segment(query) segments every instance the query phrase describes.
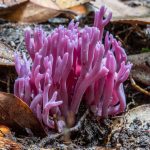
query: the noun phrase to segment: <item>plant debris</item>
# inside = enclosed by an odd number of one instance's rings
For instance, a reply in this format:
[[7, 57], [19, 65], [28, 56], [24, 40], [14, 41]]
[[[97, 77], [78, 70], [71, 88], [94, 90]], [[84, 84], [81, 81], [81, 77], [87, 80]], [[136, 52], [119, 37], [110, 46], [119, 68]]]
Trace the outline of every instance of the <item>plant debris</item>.
[[[144, 0], [145, 4], [143, 5], [137, 5], [137, 7], [132, 7], [134, 6], [127, 3], [129, 0], [124, 1], [124, 0], [120, 1], [122, 0], [96, 0], [91, 2], [93, 6], [94, 5], [97, 8], [102, 5], [106, 5], [106, 6], [113, 14], [113, 16], [112, 21], [114, 22], [136, 24], [150, 24], [150, 11], [149, 6], [150, 8], [149, 1]], [[133, 2], [138, 1], [140, 0], [136, 0]]]
[[144, 84], [150, 86], [150, 52], [146, 52], [148, 53], [143, 53], [134, 55], [130, 55], [128, 58], [128, 60], [132, 62], [133, 63], [133, 67], [131, 71], [131, 74], [134, 79], [135, 80]]
[[27, 105], [22, 101], [18, 98], [14, 96], [11, 94], [6, 93], [2, 92], [0, 92], [0, 123], [5, 125], [9, 126], [15, 130], [19, 132], [19, 130], [22, 131], [26, 129], [27, 128], [31, 130], [34, 134], [34, 135], [42, 137], [46, 136], [46, 134], [43, 128], [40, 123], [34, 115], [33, 113]]
[[[70, 1], [58, 0], [55, 1], [51, 0], [43, 0], [45, 1], [37, 0], [14, 0], [10, 1], [4, 0], [0, 0], [0, 17], [8, 20], [20, 22], [29, 23], [37, 23], [46, 21], [50, 18], [52, 18], [59, 15], [60, 14], [64, 13], [64, 14], [76, 15], [77, 15], [76, 11], [77, 9], [71, 7], [73, 7], [86, 3], [90, 1], [91, 0], [68, 0]], [[77, 12], [80, 13], [80, 9], [79, 8]], [[67, 8], [71, 8], [69, 9]], [[71, 9], [72, 8], [72, 11]]]

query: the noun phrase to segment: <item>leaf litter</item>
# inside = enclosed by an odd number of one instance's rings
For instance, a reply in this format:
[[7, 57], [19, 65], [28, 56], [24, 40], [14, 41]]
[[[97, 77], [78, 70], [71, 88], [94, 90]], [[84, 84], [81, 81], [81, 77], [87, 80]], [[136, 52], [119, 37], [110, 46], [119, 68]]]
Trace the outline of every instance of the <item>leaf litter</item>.
[[0, 8], [0, 17], [8, 20], [20, 22], [29, 23], [37, 23], [46, 21], [50, 18], [52, 18], [59, 15], [60, 14], [64, 13], [65, 14], [76, 15], [77, 15], [76, 11], [70, 9], [73, 7], [89, 2], [91, 0], [72, 0], [68, 1], [60, 0], [52, 1], [54, 0], [47, 0], [43, 1], [39, 0], [15, 0], [11, 1], [5, 0], [0, 0], [0, 2], [2, 5]]
[[0, 92], [0, 115], [1, 113], [0, 119], [0, 123], [6, 125], [10, 126], [10, 127], [18, 130], [22, 128], [24, 129], [28, 128], [29, 129], [33, 132], [33, 134], [37, 136], [42, 137], [46, 136], [46, 133], [43, 128], [41, 124], [30, 109], [22, 100], [11, 94], [6, 93], [2, 92]]

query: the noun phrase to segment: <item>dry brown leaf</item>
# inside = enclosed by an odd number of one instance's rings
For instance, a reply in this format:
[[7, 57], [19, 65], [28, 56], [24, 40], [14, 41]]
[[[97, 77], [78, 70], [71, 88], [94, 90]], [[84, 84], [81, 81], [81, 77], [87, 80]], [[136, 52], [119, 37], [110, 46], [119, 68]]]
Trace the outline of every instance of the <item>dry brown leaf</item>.
[[0, 0], [0, 4], [3, 4], [7, 6], [5, 7], [8, 7], [13, 6], [27, 1], [29, 0]]
[[[54, 0], [43, 0], [45, 1], [37, 0], [15, 0], [16, 2], [16, 4], [13, 0], [13, 4], [8, 4], [8, 1], [6, 4], [6, 8], [1, 8], [0, 11], [0, 17], [2, 17], [2, 18], [14, 21], [23, 22], [42, 22], [46, 21], [50, 18], [54, 17], [60, 14], [61, 13], [66, 13], [75, 14], [72, 10], [67, 9], [78, 5], [83, 4], [90, 1], [91, 0], [72, 0], [68, 1], [60, 0], [52, 1]], [[4, 1], [5, 3], [5, 0]]]
[[27, 2], [29, 0], [0, 0], [0, 5], [1, 3], [0, 8], [0, 16], [4, 16], [8, 14], [12, 14], [10, 13], [15, 10], [17, 7], [18, 6]]
[[3, 150], [22, 150], [23, 148], [23, 146], [22, 145], [15, 142], [11, 140], [1, 137], [0, 138], [0, 149]]
[[96, 0], [93, 2], [94, 1], [90, 2], [93, 3], [91, 4], [98, 8], [102, 5], [106, 5], [106, 6], [113, 14], [113, 16], [112, 21], [117, 22], [132, 23], [132, 24], [136, 23], [143, 24], [150, 24], [150, 8], [145, 6], [132, 7], [129, 6], [119, 0]]
[[55, 0], [55, 2], [61, 9], [65, 9], [76, 6], [83, 4], [90, 1], [91, 0]]
[[41, 124], [37, 118], [35, 117], [33, 113], [27, 105], [27, 104], [22, 101], [22, 100], [11, 94], [6, 93], [2, 92], [0, 92], [0, 123], [11, 127], [13, 128], [17, 127], [24, 128], [32, 129], [31, 130], [34, 134], [34, 135], [42, 137], [46, 136], [46, 134]]
[[79, 6], [75, 6], [70, 8], [69, 9], [75, 12], [79, 15], [86, 15], [88, 12], [88, 8], [84, 5], [77, 5]]
[[116, 116], [112, 121], [112, 125], [111, 134], [109, 135], [113, 135], [113, 134], [118, 132], [119, 130], [119, 132], [124, 128], [133, 130], [132, 129], [131, 124], [133, 123], [135, 119], [138, 120], [140, 120], [142, 124], [141, 127], [147, 124], [148, 123], [150, 123], [150, 119], [149, 115], [150, 109], [150, 104], [144, 104], [146, 105], [142, 105], [134, 108], [128, 111], [122, 116], [118, 116], [118, 117]]
[[6, 92], [10, 92], [11, 87], [12, 89], [12, 84], [10, 84], [13, 80], [14, 79], [16, 78], [16, 73], [14, 65], [14, 52], [8, 45], [3, 43], [3, 42], [0, 41], [0, 86], [1, 90], [3, 89], [4, 91], [4, 89], [8, 91]]
[[11, 12], [1, 16], [1, 17], [9, 20], [21, 22], [40, 22], [45, 21], [49, 18], [53, 17], [59, 14], [59, 8], [49, 0], [50, 3], [49, 3], [50, 5], [49, 6], [47, 2], [48, 0], [39, 2], [39, 0], [37, 1], [33, 0], [31, 1], [26, 1], [23, 3], [19, 3], [18, 5], [14, 5], [5, 9], [3, 11], [5, 10], [7, 13], [7, 11]]
[[3, 65], [8, 66], [14, 66], [14, 61], [13, 63], [14, 57], [14, 53], [13, 49], [6, 44], [4, 44], [4, 43], [0, 41], [0, 66], [5, 66]]
[[142, 123], [142, 125], [149, 123], [150, 123], [150, 116], [149, 118], [150, 112], [150, 104], [144, 104], [146, 105], [142, 105], [132, 109], [127, 112], [125, 116], [126, 123], [125, 124], [124, 123], [125, 127], [129, 128], [129, 125], [136, 119], [141, 121]]
[[145, 53], [133, 55], [128, 56], [128, 60], [133, 63], [133, 68], [132, 66], [131, 74], [134, 79], [135, 80], [140, 82], [146, 85], [150, 85], [150, 52], [146, 52], [148, 53]]

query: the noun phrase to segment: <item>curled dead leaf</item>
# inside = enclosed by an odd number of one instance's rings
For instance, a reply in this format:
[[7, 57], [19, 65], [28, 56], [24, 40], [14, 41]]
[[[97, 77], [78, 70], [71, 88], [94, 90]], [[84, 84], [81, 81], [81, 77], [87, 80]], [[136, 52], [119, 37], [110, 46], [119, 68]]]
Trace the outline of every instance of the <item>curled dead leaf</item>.
[[146, 85], [150, 85], [150, 52], [146, 53], [144, 53], [133, 55], [128, 56], [128, 60], [133, 63], [133, 68], [132, 66], [131, 74], [134, 79], [135, 80], [140, 82]]
[[10, 91], [12, 88], [13, 84], [11, 84], [16, 77], [15, 78], [16, 74], [16, 73], [14, 65], [14, 50], [9, 46], [7, 44], [0, 41], [0, 89], [5, 91], [10, 92]]
[[96, 0], [91, 2], [93, 6], [94, 5], [97, 9], [98, 8], [102, 5], [105, 5], [113, 14], [112, 22], [120, 22], [134, 24], [150, 24], [150, 11], [149, 7], [146, 6], [148, 5], [140, 5], [136, 7], [131, 7], [124, 2], [125, 1], [115, 0]]
[[73, 11], [68, 9], [68, 8], [76, 6], [90, 1], [92, 0], [71, 0], [67, 1], [63, 0], [55, 0], [57, 1], [49, 0], [43, 0], [45, 1], [37, 0], [16, 0], [15, 2], [10, 1], [6, 3], [5, 3], [6, 0], [3, 1], [5, 2], [2, 1], [6, 6], [5, 8], [1, 8], [0, 11], [0, 17], [6, 19], [19, 22], [35, 22], [37, 23], [46, 21], [50, 18], [52, 18], [62, 13], [76, 14], [77, 13]]
[[12, 48], [6, 44], [0, 41], [0, 66], [14, 66], [14, 61], [13, 63], [14, 57], [14, 52]]
[[122, 129], [123, 128], [130, 128], [130, 124], [136, 119], [141, 121], [142, 123], [142, 125], [144, 125], [148, 123], [150, 123], [150, 119], [149, 115], [150, 109], [150, 104], [144, 104], [146, 105], [142, 105], [134, 108], [126, 112], [124, 116], [117, 117], [113, 119], [112, 129], [111, 133], [113, 133], [117, 131]]
[[128, 128], [131, 123], [136, 119], [141, 121], [142, 125], [144, 125], [148, 123], [150, 123], [150, 116], [149, 118], [150, 110], [150, 104], [144, 104], [146, 105], [142, 105], [132, 109], [127, 112], [125, 116], [126, 124], [125, 122], [125, 127], [126, 127]]
[[69, 8], [83, 4], [88, 2], [91, 0], [68, 0], [70, 1], [62, 0], [55, 0], [55, 2], [61, 9], [65, 9]]
[[39, 136], [42, 137], [46, 136], [44, 129], [39, 121], [34, 115], [33, 113], [27, 105], [27, 104], [22, 101], [22, 100], [15, 96], [14, 95], [2, 92], [0, 92], [0, 123], [8, 126], [14, 128], [27, 128], [31, 130], [34, 134], [35, 136]]

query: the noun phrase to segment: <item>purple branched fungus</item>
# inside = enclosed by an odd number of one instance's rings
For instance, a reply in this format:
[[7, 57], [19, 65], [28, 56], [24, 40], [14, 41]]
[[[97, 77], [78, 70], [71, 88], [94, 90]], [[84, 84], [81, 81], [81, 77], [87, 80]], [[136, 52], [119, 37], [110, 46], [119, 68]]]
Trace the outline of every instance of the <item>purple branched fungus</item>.
[[[25, 54], [23, 54], [23, 59], [20, 58], [19, 54], [15, 53], [15, 65], [18, 76], [15, 82], [14, 89], [14, 94], [26, 102], [44, 126], [50, 129], [56, 129], [56, 125], [59, 132], [61, 132], [65, 125], [65, 120], [70, 112], [77, 114], [80, 104], [84, 96], [84, 100], [88, 108], [97, 116], [106, 117], [109, 115], [115, 115], [124, 111], [126, 107], [126, 100], [123, 87], [123, 83], [128, 77], [132, 66], [130, 63], [126, 63], [127, 57], [125, 52], [121, 45], [121, 43], [114, 39], [112, 35], [107, 32], [105, 38], [103, 34], [104, 28], [109, 22], [112, 16], [111, 12], [105, 19], [103, 19], [106, 9], [104, 6], [95, 14], [94, 27], [85, 26], [82, 30], [78, 28], [78, 24], [71, 21], [67, 28], [60, 26], [47, 36], [41, 27], [35, 28], [33, 32], [29, 27], [25, 30], [25, 41], [27, 50], [30, 56], [30, 60], [26, 58]], [[54, 115], [57, 116], [57, 121], [54, 121]], [[103, 38], [105, 40], [103, 45]]]

